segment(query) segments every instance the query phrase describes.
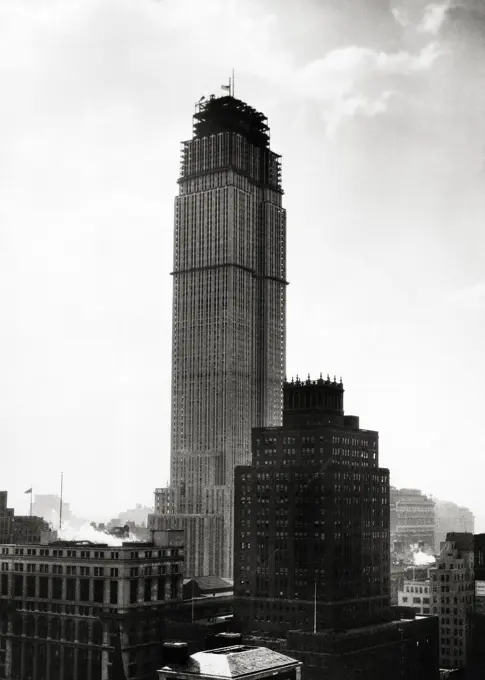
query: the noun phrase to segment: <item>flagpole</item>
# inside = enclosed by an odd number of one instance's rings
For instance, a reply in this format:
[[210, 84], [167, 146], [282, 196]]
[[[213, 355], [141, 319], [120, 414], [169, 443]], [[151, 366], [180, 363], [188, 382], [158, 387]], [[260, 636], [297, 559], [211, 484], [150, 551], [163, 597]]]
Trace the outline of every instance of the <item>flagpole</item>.
[[234, 90], [235, 76], [234, 67], [232, 70], [232, 97], [234, 97]]
[[61, 471], [61, 478], [60, 499], [60, 503], [59, 524], [59, 534], [61, 533], [62, 525], [62, 515], [63, 495], [63, 474]]
[[33, 487], [31, 484], [30, 495], [30, 517], [32, 517], [32, 511], [33, 499]]

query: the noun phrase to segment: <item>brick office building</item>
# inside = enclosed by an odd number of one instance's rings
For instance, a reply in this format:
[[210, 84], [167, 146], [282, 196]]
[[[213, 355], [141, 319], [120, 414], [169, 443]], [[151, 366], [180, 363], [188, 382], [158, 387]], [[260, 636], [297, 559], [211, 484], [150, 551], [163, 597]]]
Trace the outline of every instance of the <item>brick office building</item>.
[[373, 680], [397, 677], [407, 680], [436, 680], [438, 676], [438, 621], [431, 617], [416, 617], [415, 611], [390, 608], [389, 491], [389, 473], [378, 465], [378, 432], [360, 429], [358, 417], [343, 415], [343, 384], [321, 378], [316, 381], [293, 381], [284, 385], [283, 427], [253, 430], [253, 465], [236, 468], [234, 606], [236, 623], [245, 634], [245, 640], [259, 639], [259, 643], [288, 653], [304, 663], [303, 672], [306, 680]]
[[358, 417], [343, 415], [343, 383], [321, 379], [293, 382], [284, 384], [283, 427], [253, 429], [253, 465], [236, 468], [235, 535], [235, 570], [234, 574], [235, 616], [244, 631], [283, 636], [290, 627], [303, 629], [356, 626], [379, 620], [390, 605], [389, 494], [389, 471], [378, 467], [378, 432], [360, 429]]
[[435, 568], [430, 569], [431, 597], [432, 601], [432, 613], [438, 617], [440, 633], [440, 666], [445, 669], [465, 668], [467, 661], [468, 635], [468, 616], [473, 610], [474, 588], [474, 535], [469, 533], [458, 533], [450, 532], [447, 536]]
[[155, 532], [151, 542], [139, 543], [127, 542], [118, 547], [86, 542], [59, 541], [42, 545], [4, 545], [0, 549], [0, 680], [120, 680], [113, 671], [117, 647], [121, 652], [126, 680], [148, 680], [154, 677], [160, 660], [165, 607], [182, 599], [183, 536], [178, 532]]
[[485, 680], [485, 646], [483, 642], [485, 638], [485, 534], [475, 534], [473, 539], [474, 555], [474, 600], [472, 608], [468, 615], [467, 636], [467, 669], [466, 680]]

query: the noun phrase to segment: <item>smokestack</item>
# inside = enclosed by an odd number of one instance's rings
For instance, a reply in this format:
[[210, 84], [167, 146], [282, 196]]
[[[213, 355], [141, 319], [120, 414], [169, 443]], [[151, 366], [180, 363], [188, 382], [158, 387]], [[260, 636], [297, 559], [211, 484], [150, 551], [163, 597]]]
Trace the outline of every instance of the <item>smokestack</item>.
[[164, 665], [173, 666], [171, 665], [183, 666], [187, 664], [189, 656], [188, 651], [188, 646], [186, 642], [176, 641], [169, 642], [164, 642], [162, 650], [162, 659]]

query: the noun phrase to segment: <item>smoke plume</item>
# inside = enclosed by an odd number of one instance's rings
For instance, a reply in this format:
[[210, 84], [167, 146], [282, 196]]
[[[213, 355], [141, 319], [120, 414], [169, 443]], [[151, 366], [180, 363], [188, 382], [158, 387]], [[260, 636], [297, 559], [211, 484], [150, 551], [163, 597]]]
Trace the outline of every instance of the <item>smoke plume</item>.
[[[57, 532], [59, 540], [70, 541], [88, 541], [94, 543], [103, 543], [113, 547], [121, 547], [124, 542], [135, 542], [138, 540], [131, 532], [128, 537], [120, 538], [96, 529], [87, 522], [84, 523], [79, 526], [75, 526], [68, 521], [63, 521], [61, 530]], [[59, 527], [59, 518], [54, 512], [52, 524], [54, 528]]]
[[430, 554], [424, 552], [416, 545], [412, 545], [411, 548], [413, 557], [413, 561], [415, 566], [426, 566], [434, 564], [436, 560], [434, 556]]

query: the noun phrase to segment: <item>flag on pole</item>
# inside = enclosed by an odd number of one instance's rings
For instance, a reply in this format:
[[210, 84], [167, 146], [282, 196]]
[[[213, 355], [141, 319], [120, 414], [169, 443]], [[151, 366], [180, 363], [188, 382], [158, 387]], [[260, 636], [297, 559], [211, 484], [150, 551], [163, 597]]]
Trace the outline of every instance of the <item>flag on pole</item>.
[[230, 92], [230, 85], [221, 85], [221, 89], [225, 90], [226, 91]]
[[28, 489], [24, 492], [25, 494], [32, 493], [32, 487]]

